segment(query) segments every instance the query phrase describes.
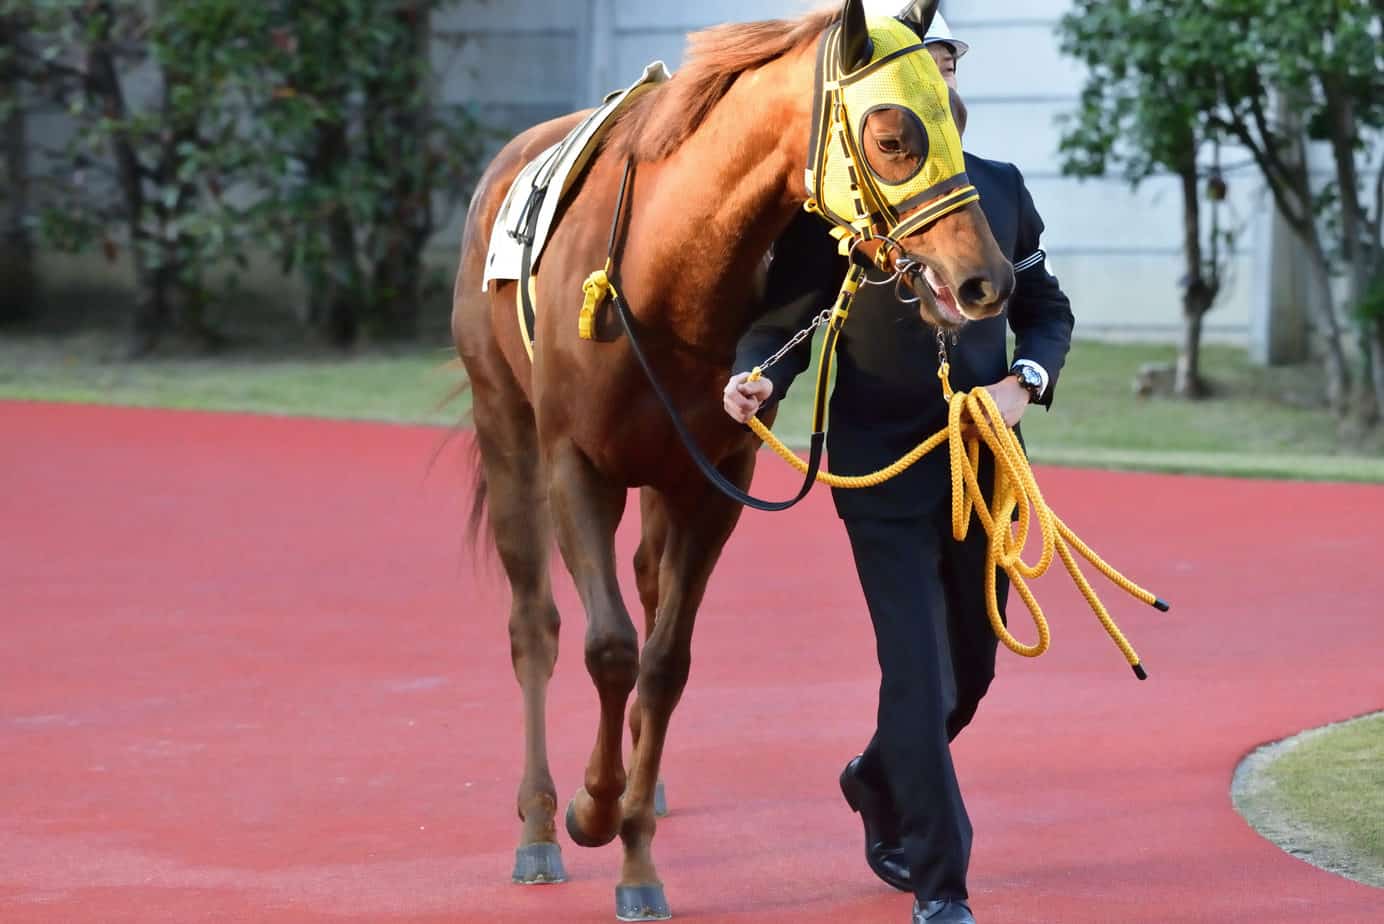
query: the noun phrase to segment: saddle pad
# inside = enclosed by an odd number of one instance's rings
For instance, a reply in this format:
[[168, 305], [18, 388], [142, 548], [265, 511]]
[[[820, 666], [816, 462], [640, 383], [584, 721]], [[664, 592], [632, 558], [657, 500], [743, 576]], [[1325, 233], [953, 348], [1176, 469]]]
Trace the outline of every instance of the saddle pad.
[[560, 142], [545, 151], [523, 168], [507, 192], [492, 230], [481, 291], [487, 290], [491, 280], [518, 280], [522, 273], [522, 255], [536, 191], [542, 196], [533, 232], [531, 265], [536, 267], [561, 201], [587, 166], [612, 119], [644, 92], [668, 80], [671, 76], [662, 61], [655, 61], [646, 67], [641, 77], [627, 88], [612, 93]]

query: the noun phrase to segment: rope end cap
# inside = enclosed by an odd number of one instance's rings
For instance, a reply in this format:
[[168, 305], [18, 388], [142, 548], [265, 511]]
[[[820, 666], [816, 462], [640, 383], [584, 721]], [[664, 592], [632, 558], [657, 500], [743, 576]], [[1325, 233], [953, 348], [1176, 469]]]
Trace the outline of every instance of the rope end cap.
[[1132, 664], [1132, 669], [1137, 679], [1142, 681], [1147, 679], [1147, 674], [1143, 668], [1142, 664]]
[[1170, 609], [1170, 604], [1160, 598], [1156, 598], [1153, 604], [1154, 608], [1162, 612], [1168, 612]]

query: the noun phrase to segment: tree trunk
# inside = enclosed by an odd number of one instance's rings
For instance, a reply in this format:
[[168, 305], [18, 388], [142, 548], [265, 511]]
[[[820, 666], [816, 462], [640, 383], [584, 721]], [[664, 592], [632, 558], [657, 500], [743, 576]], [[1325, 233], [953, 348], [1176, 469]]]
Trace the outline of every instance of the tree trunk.
[[[1347, 277], [1346, 303], [1350, 312], [1366, 298], [1375, 269], [1376, 246], [1365, 237], [1369, 222], [1360, 199], [1356, 144], [1357, 128], [1354, 99], [1335, 74], [1326, 74], [1321, 79], [1328, 121], [1329, 138], [1336, 169], [1340, 219], [1341, 249]], [[1379, 401], [1380, 385], [1378, 379], [1376, 319], [1364, 319], [1359, 322], [1364, 367], [1350, 400], [1350, 414], [1354, 422], [1366, 429], [1375, 426], [1384, 407]]]
[[[111, 134], [111, 144], [116, 163], [118, 183], [124, 202], [136, 288], [136, 302], [131, 325], [131, 336], [128, 352], [131, 357], [142, 357], [156, 349], [167, 328], [171, 312], [170, 296], [173, 281], [167, 269], [153, 264], [150, 258], [155, 243], [148, 232], [144, 174], [130, 139], [122, 129]], [[128, 112], [110, 44], [110, 29], [115, 17], [108, 4], [97, 21], [104, 23], [103, 32], [92, 38], [87, 51], [86, 81], [85, 92], [94, 109], [118, 123], [126, 120]]]
[[347, 347], [353, 344], [359, 335], [362, 301], [361, 280], [357, 262], [354, 228], [345, 206], [335, 205], [326, 221], [330, 248], [327, 291], [323, 305], [324, 314], [321, 320], [321, 330], [332, 344], [339, 347]]
[[368, 91], [373, 100], [367, 107], [368, 117], [376, 126], [367, 133], [370, 159], [378, 171], [392, 178], [390, 194], [382, 199], [380, 211], [373, 218], [371, 254], [374, 260], [371, 292], [374, 300], [371, 316], [376, 333], [386, 337], [411, 337], [417, 334], [422, 294], [423, 250], [432, 233], [432, 184], [428, 132], [431, 121], [431, 96], [427, 86], [430, 21], [427, 3], [400, 3], [394, 13], [398, 33], [392, 53], [396, 60], [410, 62], [399, 79], [379, 81]]
[[[1348, 408], [1351, 378], [1330, 283], [1330, 272], [1316, 218], [1307, 159], [1307, 139], [1298, 108], [1288, 94], [1280, 88], [1276, 102], [1276, 130], [1270, 130], [1268, 120], [1260, 107], [1261, 100], [1251, 96], [1253, 127], [1241, 115], [1222, 125], [1251, 152], [1269, 189], [1279, 213], [1301, 241], [1313, 277], [1311, 287], [1320, 297], [1310, 300], [1308, 315], [1323, 347], [1327, 399], [1333, 411], [1341, 416]], [[1238, 100], [1226, 100], [1233, 110], [1238, 104]]]
[[[331, 345], [345, 348], [353, 344], [358, 337], [364, 297], [363, 282], [358, 265], [355, 229], [350, 213], [344, 204], [337, 202], [331, 205], [325, 216], [322, 230], [327, 246], [326, 265], [308, 281], [311, 293], [311, 321]], [[337, 178], [347, 158], [349, 141], [344, 123], [332, 122], [319, 126], [311, 166], [315, 179], [320, 182], [330, 182]]]
[[[3, 169], [6, 213], [0, 226], [0, 278], [5, 281], [0, 287], [0, 322], [23, 319], [33, 315], [36, 281], [34, 266], [34, 250], [27, 224], [29, 205], [28, 147], [24, 102], [17, 67], [0, 71], [0, 106], [8, 107], [9, 111], [0, 127], [4, 137]], [[0, 16], [0, 43], [13, 47], [21, 40], [21, 28], [10, 18]]]
[[1203, 397], [1207, 391], [1200, 372], [1200, 344], [1203, 317], [1214, 301], [1217, 287], [1214, 280], [1208, 281], [1205, 277], [1200, 235], [1200, 206], [1194, 145], [1189, 148], [1187, 158], [1179, 172], [1182, 187], [1184, 210], [1184, 236], [1183, 243], [1185, 266], [1183, 297], [1184, 331], [1176, 365], [1174, 392], [1181, 397], [1192, 399]]
[[1312, 300], [1317, 329], [1322, 338], [1326, 392], [1328, 403], [1334, 412], [1343, 416], [1348, 412], [1352, 378], [1341, 335], [1340, 325], [1336, 315], [1329, 267], [1319, 235], [1314, 226], [1307, 230], [1306, 249], [1307, 263], [1312, 272], [1312, 287], [1318, 294], [1318, 298]]

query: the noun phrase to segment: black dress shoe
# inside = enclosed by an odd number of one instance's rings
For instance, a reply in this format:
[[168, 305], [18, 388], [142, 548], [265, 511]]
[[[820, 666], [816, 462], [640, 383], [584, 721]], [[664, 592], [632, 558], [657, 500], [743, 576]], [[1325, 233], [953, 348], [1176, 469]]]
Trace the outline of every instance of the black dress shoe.
[[840, 777], [841, 790], [850, 808], [861, 815], [865, 836], [865, 850], [867, 865], [883, 882], [903, 892], [912, 891], [910, 871], [904, 856], [896, 821], [887, 804], [887, 800], [858, 775], [860, 756], [848, 762]]
[[975, 919], [967, 903], [962, 900], [935, 900], [924, 903], [915, 899], [912, 915], [912, 924], [975, 924]]

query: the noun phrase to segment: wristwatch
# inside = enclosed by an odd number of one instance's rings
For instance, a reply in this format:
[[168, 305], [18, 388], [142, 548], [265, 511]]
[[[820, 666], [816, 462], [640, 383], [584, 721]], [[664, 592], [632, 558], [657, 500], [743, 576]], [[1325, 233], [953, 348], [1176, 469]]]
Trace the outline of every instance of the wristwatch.
[[1026, 363], [1015, 363], [1010, 369], [1011, 374], [1017, 377], [1018, 381], [1029, 393], [1031, 403], [1038, 403], [1041, 396], [1043, 385], [1042, 377], [1036, 369]]

